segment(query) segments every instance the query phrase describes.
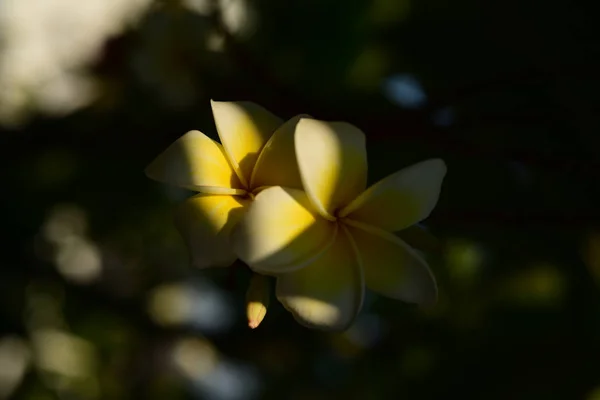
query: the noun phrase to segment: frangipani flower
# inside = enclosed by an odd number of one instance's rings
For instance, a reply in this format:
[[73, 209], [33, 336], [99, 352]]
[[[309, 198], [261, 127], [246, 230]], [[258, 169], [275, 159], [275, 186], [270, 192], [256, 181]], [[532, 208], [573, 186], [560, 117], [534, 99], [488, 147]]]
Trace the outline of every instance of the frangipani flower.
[[200, 268], [229, 266], [237, 259], [229, 243], [229, 236], [256, 194], [268, 186], [279, 185], [300, 189], [301, 184], [293, 147], [294, 128], [301, 116], [293, 118], [285, 123], [262, 107], [250, 102], [211, 102], [215, 123], [221, 143], [216, 142], [204, 134], [195, 130], [188, 132], [177, 140], [153, 161], [145, 170], [147, 176], [154, 180], [192, 190], [200, 193], [184, 201], [176, 213], [175, 224], [189, 246], [193, 265]]
[[446, 169], [445, 163], [439, 159], [427, 160], [395, 173], [366, 189], [367, 161], [364, 135], [358, 128], [343, 122], [330, 123], [303, 117], [297, 124], [294, 137], [296, 157], [304, 190], [281, 186], [265, 189], [257, 195], [242, 221], [233, 230], [232, 243], [237, 255], [256, 272], [277, 276], [276, 296], [301, 324], [322, 329], [338, 330], [347, 329], [361, 308], [365, 287], [392, 298], [420, 304], [436, 302], [437, 290], [435, 280], [424, 259], [393, 232], [403, 230], [427, 218], [437, 203]]
[[[276, 184], [299, 189], [301, 184], [294, 151], [294, 129], [301, 116], [294, 117], [286, 123], [263, 108], [251, 102], [211, 102], [216, 127], [222, 143], [214, 141], [199, 131], [191, 131], [182, 136], [154, 160], [146, 169], [146, 175], [155, 180], [199, 192], [181, 205], [175, 216], [175, 223], [189, 248], [193, 266], [201, 268], [230, 266], [237, 258], [230, 245], [229, 238], [231, 231], [241, 219], [255, 195], [265, 188]], [[259, 310], [261, 302], [252, 299], [252, 310], [247, 309], [251, 327], [257, 326], [266, 311]], [[267, 292], [267, 285], [251, 285], [249, 291], [253, 293], [253, 297], [261, 297], [258, 292]]]

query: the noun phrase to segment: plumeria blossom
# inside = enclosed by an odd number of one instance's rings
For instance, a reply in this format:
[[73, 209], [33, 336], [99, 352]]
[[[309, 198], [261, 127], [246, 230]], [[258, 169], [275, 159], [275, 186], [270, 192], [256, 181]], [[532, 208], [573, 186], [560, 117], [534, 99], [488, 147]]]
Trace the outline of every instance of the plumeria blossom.
[[258, 193], [242, 220], [234, 227], [231, 237], [235, 253], [256, 272], [277, 277], [276, 296], [302, 325], [329, 330], [342, 330], [349, 327], [362, 306], [365, 287], [388, 297], [418, 304], [433, 304], [438, 296], [436, 282], [425, 261], [415, 250], [393, 233], [410, 227], [427, 218], [437, 203], [446, 169], [445, 163], [439, 159], [427, 160], [397, 172], [366, 189], [367, 159], [364, 134], [357, 128], [345, 122], [325, 122], [303, 117], [295, 126], [294, 141], [296, 158], [303, 190], [285, 185], [270, 187]]
[[300, 189], [301, 185], [293, 147], [294, 126], [301, 116], [293, 118], [285, 123], [262, 107], [250, 102], [211, 102], [215, 123], [221, 143], [216, 142], [201, 132], [194, 130], [183, 135], [154, 160], [145, 170], [147, 176], [154, 180], [188, 189], [200, 193], [185, 201], [176, 213], [176, 225], [186, 240], [191, 252], [193, 266], [201, 268], [230, 266], [237, 258], [229, 244], [229, 235], [242, 216], [256, 194], [268, 186], [279, 185]]
[[[277, 185], [298, 189], [302, 188], [294, 151], [294, 127], [302, 116], [298, 116], [285, 122], [257, 104], [249, 102], [211, 102], [215, 123], [221, 143], [216, 142], [201, 132], [193, 130], [183, 135], [154, 160], [146, 169], [146, 175], [152, 179], [195, 191], [199, 193], [185, 201], [176, 212], [175, 223], [189, 248], [193, 265], [200, 268], [230, 266], [237, 258], [230, 245], [229, 237], [232, 230], [244, 215], [254, 196], [267, 187]], [[252, 315], [262, 315], [253, 310]], [[250, 325], [258, 323], [250, 320]]]

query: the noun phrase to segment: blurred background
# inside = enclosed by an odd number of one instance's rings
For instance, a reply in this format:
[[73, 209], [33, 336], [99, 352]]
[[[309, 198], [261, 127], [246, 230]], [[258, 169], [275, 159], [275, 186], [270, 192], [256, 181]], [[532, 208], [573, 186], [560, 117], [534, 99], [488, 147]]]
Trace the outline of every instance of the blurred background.
[[[289, 1], [249, 0], [0, 0], [0, 170], [1, 192], [0, 323], [0, 399], [216, 399], [437, 399], [452, 396], [477, 399], [600, 399], [600, 208], [599, 40], [597, 14], [590, 4], [564, 1], [320, 0]], [[308, 330], [296, 324], [274, 298], [261, 327], [250, 331], [245, 318], [244, 296], [250, 274], [245, 269], [200, 271], [190, 268], [186, 250], [172, 223], [172, 211], [189, 193], [150, 181], [143, 174], [144, 167], [180, 135], [194, 128], [216, 137], [209, 100], [252, 100], [285, 119], [304, 112], [320, 119], [349, 121], [367, 133], [371, 182], [414, 162], [430, 157], [444, 157], [449, 168], [439, 204], [426, 224], [444, 245], [431, 264], [439, 281], [440, 301], [433, 309], [422, 309], [369, 294], [357, 323], [345, 334], [331, 334]]]

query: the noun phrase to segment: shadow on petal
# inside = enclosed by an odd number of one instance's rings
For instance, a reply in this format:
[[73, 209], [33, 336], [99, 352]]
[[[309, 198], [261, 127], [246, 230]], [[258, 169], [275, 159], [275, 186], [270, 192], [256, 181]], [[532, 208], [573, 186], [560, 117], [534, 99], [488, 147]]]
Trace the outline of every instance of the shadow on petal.
[[299, 270], [278, 276], [276, 290], [276, 295], [279, 300], [293, 315], [298, 322], [307, 327], [335, 331], [345, 330], [351, 325], [362, 306], [364, 294], [364, 281], [360, 259], [356, 253], [350, 237], [344, 232], [340, 232], [332, 246], [313, 262]]
[[215, 267], [219, 266], [226, 267], [232, 264], [237, 258], [231, 248], [230, 237], [232, 231], [242, 217], [250, 201], [237, 196], [199, 194], [185, 201], [178, 209], [175, 216], [175, 224], [185, 241], [190, 252], [191, 262], [193, 266], [200, 268]]
[[437, 283], [426, 262], [409, 246], [396, 236], [390, 233], [352, 221], [347, 220], [351, 234], [357, 244], [364, 267], [365, 281], [368, 288], [387, 297], [421, 305], [434, 305], [437, 301]]
[[265, 274], [277, 274], [298, 269], [310, 262], [332, 244], [337, 230], [337, 225], [320, 217], [311, 207], [310, 202], [304, 192], [300, 190], [280, 187], [270, 187], [259, 193], [238, 225], [232, 233], [232, 245], [238, 257], [256, 271]]

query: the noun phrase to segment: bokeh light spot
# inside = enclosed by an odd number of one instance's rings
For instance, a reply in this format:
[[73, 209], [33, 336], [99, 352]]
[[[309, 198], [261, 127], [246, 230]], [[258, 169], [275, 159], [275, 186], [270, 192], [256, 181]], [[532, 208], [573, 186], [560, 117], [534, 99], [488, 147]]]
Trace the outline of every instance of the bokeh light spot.
[[427, 96], [419, 81], [413, 75], [405, 74], [397, 74], [386, 79], [383, 84], [383, 90], [386, 97], [394, 103], [408, 109], [416, 109], [424, 106], [427, 100]]
[[21, 338], [14, 336], [7, 336], [0, 339], [0, 399], [7, 399], [19, 385], [24, 376], [30, 361], [30, 349], [26, 342]]

